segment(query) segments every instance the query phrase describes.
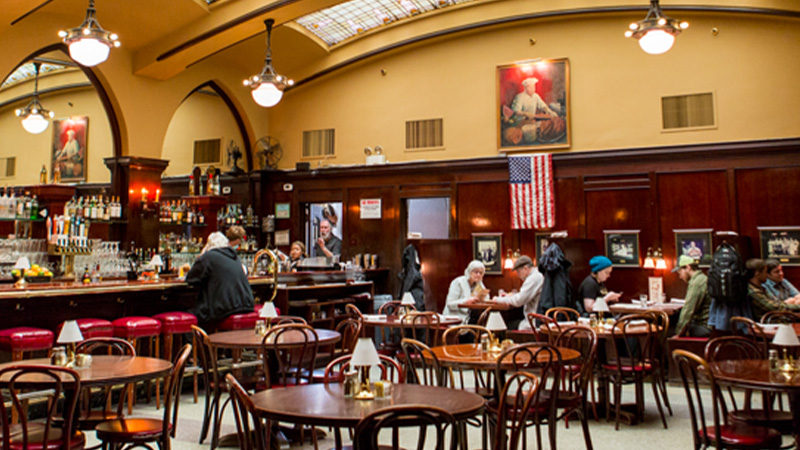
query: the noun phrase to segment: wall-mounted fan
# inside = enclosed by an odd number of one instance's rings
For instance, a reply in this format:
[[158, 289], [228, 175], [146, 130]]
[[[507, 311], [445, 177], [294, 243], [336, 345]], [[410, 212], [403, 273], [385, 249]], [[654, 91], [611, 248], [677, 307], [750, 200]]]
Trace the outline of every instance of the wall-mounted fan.
[[278, 163], [281, 159], [283, 155], [282, 147], [279, 141], [275, 137], [267, 136], [260, 139], [256, 142], [255, 148], [260, 164], [262, 170], [278, 168]]

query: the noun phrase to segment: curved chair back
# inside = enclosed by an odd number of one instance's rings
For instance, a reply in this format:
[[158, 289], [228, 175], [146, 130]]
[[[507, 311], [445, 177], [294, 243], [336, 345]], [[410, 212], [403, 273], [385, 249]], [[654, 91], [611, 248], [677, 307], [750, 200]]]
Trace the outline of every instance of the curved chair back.
[[305, 318], [299, 316], [285, 315], [280, 316], [274, 317], [268, 319], [271, 326], [272, 325], [299, 324], [308, 324]]
[[462, 343], [480, 344], [482, 334], [493, 338], [493, 333], [483, 326], [475, 325], [458, 325], [446, 329], [442, 336], [442, 345], [452, 345]]
[[[326, 366], [324, 374], [324, 383], [339, 383], [343, 382], [345, 373], [349, 371], [352, 354], [348, 354], [339, 357], [332, 361]], [[378, 355], [380, 361], [379, 368], [381, 372], [380, 380], [387, 380], [396, 383], [405, 383], [405, 374], [399, 362], [394, 358], [384, 355]]]
[[800, 314], [790, 311], [769, 311], [762, 317], [761, 322], [765, 324], [790, 323], [796, 323], [800, 322]]
[[499, 405], [497, 411], [497, 422], [495, 430], [494, 449], [518, 449], [521, 443], [521, 438], [528, 423], [531, 407], [535, 404], [535, 400], [538, 396], [539, 386], [539, 380], [535, 375], [525, 372], [517, 372], [510, 376], [504, 385], [499, 398]]
[[549, 309], [545, 312], [545, 316], [552, 317], [556, 322], [571, 321], [577, 322], [580, 315], [578, 311], [573, 308], [565, 307], [554, 307]]
[[[425, 445], [428, 433], [433, 429], [435, 450], [443, 450], [448, 447], [452, 450], [458, 448], [458, 427], [454, 418], [449, 412], [435, 407], [419, 405], [390, 406], [365, 416], [357, 425], [354, 434], [354, 450], [374, 450], [380, 448], [379, 437], [382, 430], [392, 430], [394, 443], [391, 448], [399, 448], [398, 439], [394, 429], [404, 427], [419, 427], [419, 433], [405, 433], [406, 436], [416, 436], [418, 441], [416, 447], [420, 449], [430, 447]], [[449, 447], [445, 444], [448, 427], [452, 434]]]
[[400, 321], [401, 336], [411, 338], [425, 343], [431, 347], [439, 345], [441, 332], [441, 327], [438, 313], [429, 311], [425, 312], [418, 312], [414, 311], [404, 315]]
[[616, 365], [618, 373], [623, 373], [623, 365], [628, 371], [641, 372], [650, 372], [652, 367], [658, 364], [658, 343], [659, 333], [655, 317], [651, 313], [626, 315], [617, 321], [611, 331], [613, 345], [608, 346], [612, 364]]
[[404, 356], [405, 374], [408, 383], [433, 386], [447, 386], [447, 381], [443, 368], [435, 354], [432, 351], [425, 343], [412, 339], [405, 338], [401, 340], [401, 348]]
[[268, 387], [297, 385], [311, 383], [313, 374], [314, 366], [319, 346], [318, 336], [314, 328], [307, 325], [294, 323], [275, 326], [269, 329], [262, 340], [262, 351], [263, 365]]
[[[78, 373], [68, 368], [38, 365], [16, 365], [0, 370], [0, 378], [6, 380], [6, 389], [0, 390], [0, 404], [9, 406], [0, 407], [0, 419], [2, 435], [0, 439], [3, 449], [18, 448], [61, 449], [65, 450], [73, 448], [74, 442], [85, 438], [79, 432], [73, 433], [73, 418], [81, 383]], [[23, 398], [24, 391], [33, 390], [42, 391], [41, 395], [47, 397], [44, 422], [30, 423], [27, 416], [27, 401]], [[9, 407], [19, 419], [20, 423], [12, 428]], [[58, 411], [59, 400], [63, 395], [64, 401], [60, 415]], [[63, 425], [59, 428], [55, 422], [56, 417], [63, 420]]]
[[587, 327], [577, 326], [566, 330], [560, 335], [556, 341], [555, 346], [561, 348], [567, 348], [575, 350], [580, 353], [580, 357], [575, 360], [570, 360], [568, 364], [565, 364], [562, 373], [565, 380], [570, 391], [585, 395], [589, 393], [588, 386], [593, 374], [593, 366], [597, 350], [598, 339], [597, 334], [593, 329]]
[[345, 305], [345, 311], [348, 318], [356, 320], [359, 324], [361, 332], [361, 335], [358, 337], [365, 337], [365, 329], [363, 325], [364, 319], [362, 312], [353, 304], [349, 303]]
[[358, 340], [358, 338], [362, 336], [362, 322], [353, 318], [348, 318], [339, 322], [336, 327], [336, 331], [340, 333], [341, 337], [339, 342], [338, 349], [334, 354], [336, 356], [348, 354], [352, 353]]
[[735, 316], [730, 318], [731, 329], [735, 335], [745, 337], [751, 340], [757, 345], [761, 346], [764, 355], [768, 354], [768, 348], [769, 342], [763, 329], [760, 325], [751, 319], [739, 316]]
[[[532, 371], [538, 374], [541, 390], [550, 389], [558, 390], [562, 367], [562, 359], [560, 351], [555, 347], [548, 344], [534, 343], [526, 343], [514, 346], [504, 351], [498, 356], [495, 374], [498, 390], [505, 384], [505, 374], [521, 371]], [[539, 403], [538, 397], [535, 402]], [[551, 402], [554, 407], [555, 402]]]
[[767, 356], [763, 352], [762, 346], [743, 336], [724, 336], [711, 339], [707, 344], [704, 353], [704, 360], [712, 362], [727, 360], [750, 359], [763, 359]]
[[488, 307], [482, 311], [478, 319], [476, 324], [479, 326], [483, 326], [485, 327], [488, 321], [489, 316], [492, 311], [492, 307]]
[[409, 308], [412, 310], [416, 311], [415, 306], [411, 305], [407, 306], [401, 306], [401, 301], [397, 300], [393, 300], [385, 303], [380, 306], [378, 313], [379, 314], [390, 316], [398, 316], [398, 314], [402, 308]]
[[129, 341], [122, 339], [110, 337], [98, 337], [85, 340], [77, 344], [75, 352], [93, 355], [99, 355], [103, 354], [112, 355], [119, 355], [136, 356], [135, 347]]
[[[555, 319], [538, 313], [528, 313], [527, 318], [535, 338], [539, 342], [546, 342], [551, 344], [554, 343], [557, 338], [561, 333], [562, 329]], [[546, 326], [549, 328], [549, 332], [545, 333], [541, 331], [540, 326]]]
[[236, 424], [239, 441], [239, 448], [242, 450], [265, 450], [269, 449], [269, 436], [265, 434], [262, 420], [255, 409], [255, 405], [245, 390], [232, 374], [228, 373], [225, 378], [230, 396]]

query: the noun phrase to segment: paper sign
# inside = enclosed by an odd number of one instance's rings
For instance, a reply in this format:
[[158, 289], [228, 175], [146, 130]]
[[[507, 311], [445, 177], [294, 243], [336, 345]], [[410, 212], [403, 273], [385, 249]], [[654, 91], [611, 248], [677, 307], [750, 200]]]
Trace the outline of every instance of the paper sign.
[[275, 232], [275, 245], [289, 245], [290, 243], [290, 230], [281, 230]]
[[648, 281], [649, 281], [648, 285], [649, 297], [650, 302], [657, 303], [662, 303], [663, 285], [663, 277], [649, 277]]
[[375, 199], [360, 199], [360, 219], [381, 219], [381, 198]]

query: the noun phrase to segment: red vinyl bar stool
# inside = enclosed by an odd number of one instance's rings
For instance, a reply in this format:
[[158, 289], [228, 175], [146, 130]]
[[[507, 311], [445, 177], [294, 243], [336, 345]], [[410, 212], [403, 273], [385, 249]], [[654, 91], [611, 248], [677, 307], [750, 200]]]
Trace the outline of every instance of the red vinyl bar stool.
[[254, 329], [256, 323], [259, 318], [258, 312], [255, 311], [250, 313], [236, 314], [229, 316], [220, 323], [217, 327], [218, 331], [226, 331], [248, 329]]
[[[163, 337], [163, 359], [172, 360], [173, 356], [173, 340], [175, 335], [192, 334], [192, 326], [198, 324], [197, 317], [190, 313], [179, 311], [160, 313], [152, 317], [161, 323], [161, 334]], [[192, 336], [193, 359], [194, 363], [193, 372], [193, 384], [194, 402], [196, 403], [198, 399], [198, 392], [197, 357], [196, 346], [194, 342], [194, 337]]]
[[[84, 318], [75, 320], [84, 339], [87, 339], [101, 337], [113, 337], [114, 333], [114, 328], [112, 322], [104, 319], [94, 318]], [[56, 331], [56, 336], [60, 333], [63, 323], [61, 323]]]
[[[147, 340], [149, 344], [149, 356], [159, 358], [159, 342], [161, 330], [161, 322], [153, 318], [138, 316], [130, 316], [117, 319], [112, 322], [115, 337], [127, 340], [136, 348], [136, 354], [141, 355], [142, 341]], [[132, 415], [132, 408], [134, 399], [133, 384], [129, 387], [129, 394], [128, 413]], [[160, 385], [156, 381], [156, 406], [160, 408]], [[147, 393], [149, 401], [149, 387]]]
[[54, 340], [54, 334], [51, 330], [29, 327], [19, 327], [2, 330], [0, 330], [0, 350], [12, 353], [12, 361], [19, 361], [23, 359], [24, 353], [52, 349]]

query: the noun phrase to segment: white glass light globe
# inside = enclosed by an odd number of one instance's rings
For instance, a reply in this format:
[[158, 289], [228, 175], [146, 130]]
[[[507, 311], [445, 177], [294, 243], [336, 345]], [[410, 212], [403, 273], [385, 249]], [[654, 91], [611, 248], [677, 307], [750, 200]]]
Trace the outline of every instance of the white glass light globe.
[[94, 66], [103, 62], [108, 58], [110, 51], [110, 47], [96, 39], [90, 38], [83, 38], [74, 42], [69, 45], [69, 50], [71, 58], [80, 64], [87, 67]]
[[251, 91], [252, 96], [255, 102], [261, 106], [266, 107], [271, 107], [280, 102], [283, 92], [277, 88], [273, 83], [261, 83], [258, 88]]
[[675, 36], [662, 30], [656, 29], [649, 31], [638, 40], [639, 44], [642, 50], [649, 54], [657, 55], [662, 54], [671, 49], [675, 41]]
[[40, 114], [31, 114], [21, 121], [23, 128], [28, 132], [32, 134], [39, 134], [45, 131], [48, 127], [49, 121]]

